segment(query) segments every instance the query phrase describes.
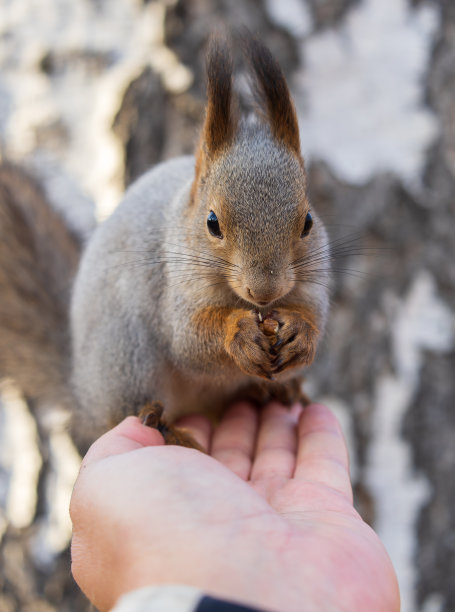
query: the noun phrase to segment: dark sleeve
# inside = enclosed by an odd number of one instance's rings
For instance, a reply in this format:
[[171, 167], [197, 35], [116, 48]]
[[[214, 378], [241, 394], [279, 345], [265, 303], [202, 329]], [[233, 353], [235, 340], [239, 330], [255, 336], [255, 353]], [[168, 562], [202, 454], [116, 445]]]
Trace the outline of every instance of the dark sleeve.
[[121, 597], [111, 612], [156, 612], [160, 611], [185, 612], [265, 612], [265, 611], [245, 605], [218, 599], [205, 594], [197, 588], [186, 585], [164, 585], [143, 587], [127, 593]]
[[222, 600], [216, 599], [208, 596], [204, 596], [200, 601], [196, 608], [195, 608], [194, 612], [261, 612], [259, 609]]

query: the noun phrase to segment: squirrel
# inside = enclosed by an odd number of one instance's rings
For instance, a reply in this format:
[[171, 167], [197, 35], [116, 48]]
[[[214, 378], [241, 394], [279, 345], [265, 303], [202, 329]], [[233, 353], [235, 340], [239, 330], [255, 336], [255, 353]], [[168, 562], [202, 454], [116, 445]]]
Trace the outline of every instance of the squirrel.
[[48, 203], [39, 185], [19, 168], [5, 163], [0, 170], [0, 376], [14, 377], [28, 398], [65, 404], [74, 414], [76, 431], [90, 441], [130, 414], [153, 412], [168, 442], [196, 446], [188, 435], [171, 426], [178, 416], [198, 412], [215, 417], [230, 403], [239, 397], [264, 403], [273, 397], [289, 404], [302, 398], [302, 372], [312, 361], [326, 321], [329, 299], [328, 239], [323, 223], [308, 200], [297, 116], [284, 75], [269, 50], [251, 34], [243, 43], [256, 104], [254, 114], [241, 117], [233, 87], [233, 63], [229, 44], [220, 36], [211, 37], [206, 54], [207, 100], [205, 118], [195, 156], [181, 157], [158, 164], [129, 187], [121, 204], [107, 220], [97, 227], [85, 248]]

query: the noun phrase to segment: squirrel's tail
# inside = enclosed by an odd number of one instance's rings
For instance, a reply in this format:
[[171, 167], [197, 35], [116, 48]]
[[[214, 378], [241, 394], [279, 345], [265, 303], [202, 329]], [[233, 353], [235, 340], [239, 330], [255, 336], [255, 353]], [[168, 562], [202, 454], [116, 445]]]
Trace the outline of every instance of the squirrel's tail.
[[48, 202], [38, 183], [27, 173], [17, 166], [3, 162], [0, 166], [0, 379], [8, 377], [14, 380], [27, 398], [38, 401], [56, 403], [70, 407], [73, 401], [69, 383], [70, 375], [69, 302], [72, 283], [78, 265], [81, 248], [80, 242]]

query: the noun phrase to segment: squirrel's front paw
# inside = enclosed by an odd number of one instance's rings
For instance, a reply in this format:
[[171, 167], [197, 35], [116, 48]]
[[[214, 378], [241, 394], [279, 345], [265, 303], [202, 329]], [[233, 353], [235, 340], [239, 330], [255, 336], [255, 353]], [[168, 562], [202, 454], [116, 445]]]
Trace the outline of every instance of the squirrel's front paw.
[[272, 346], [272, 350], [276, 355], [272, 362], [272, 373], [276, 374], [290, 367], [299, 366], [310, 365], [314, 358], [316, 350], [318, 336], [319, 332], [315, 326], [305, 320], [299, 312], [277, 309], [272, 312], [270, 316], [278, 323], [278, 328]]
[[259, 320], [257, 312], [252, 310], [247, 310], [239, 309], [234, 311], [227, 317], [226, 324], [225, 349], [235, 362], [245, 373], [269, 379], [272, 379], [272, 362], [274, 358], [271, 351], [270, 340], [259, 325]]
[[157, 401], [151, 401], [144, 404], [139, 411], [138, 416], [144, 425], [156, 429], [162, 434], [167, 445], [176, 445], [195, 449], [205, 453], [204, 450], [188, 431], [184, 429], [170, 425], [163, 424], [162, 417], [164, 409], [161, 403]]

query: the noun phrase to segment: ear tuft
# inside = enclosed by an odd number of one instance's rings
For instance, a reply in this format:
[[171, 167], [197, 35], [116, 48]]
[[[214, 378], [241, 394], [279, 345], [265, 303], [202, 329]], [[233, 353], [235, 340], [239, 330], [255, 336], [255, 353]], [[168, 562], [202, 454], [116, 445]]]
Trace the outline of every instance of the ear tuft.
[[203, 132], [203, 141], [208, 152], [214, 154], [231, 143], [237, 129], [237, 121], [233, 110], [232, 89], [232, 79], [233, 65], [229, 47], [225, 38], [218, 34], [212, 36], [209, 42], [206, 57], [207, 81], [207, 95], [208, 99], [205, 122]]
[[297, 116], [283, 72], [267, 47], [262, 44], [257, 37], [245, 29], [242, 39], [244, 51], [253, 71], [253, 88], [261, 108], [265, 104], [265, 115], [275, 138], [280, 141], [300, 157], [300, 140]]

